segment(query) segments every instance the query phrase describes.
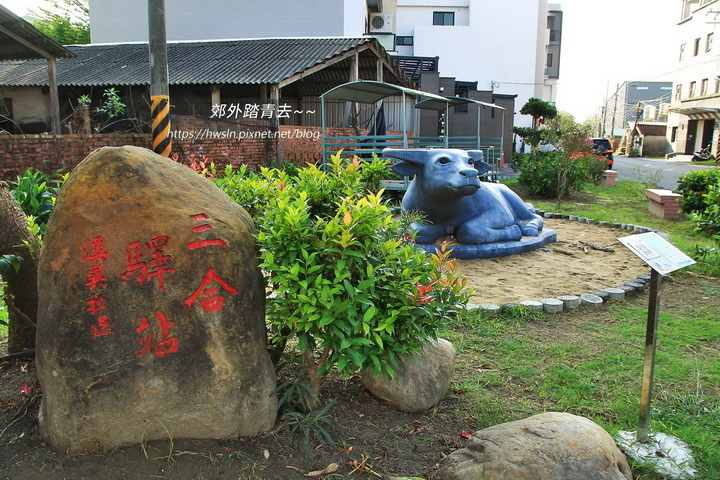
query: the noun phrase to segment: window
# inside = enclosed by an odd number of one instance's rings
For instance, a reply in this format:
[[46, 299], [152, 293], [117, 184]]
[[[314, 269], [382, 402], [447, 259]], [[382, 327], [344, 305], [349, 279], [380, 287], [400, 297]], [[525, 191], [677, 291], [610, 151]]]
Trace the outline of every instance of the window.
[[412, 36], [396, 36], [396, 45], [399, 46], [413, 46], [413, 41], [414, 37]]
[[553, 55], [552, 53], [548, 53], [547, 55], [546, 66], [548, 67], [552, 67], [553, 65]]
[[447, 25], [449, 26], [454, 25], [455, 17], [455, 12], [433, 12], [433, 25]]
[[679, 84], [677, 86], [676, 84], [675, 96], [675, 100], [677, 101], [681, 100], [682, 96], [682, 86], [683, 85]]
[[720, 93], [720, 76], [717, 76], [715, 80], [715, 92], [713, 93], [717, 94]]
[[672, 127], [671, 133], [671, 137], [670, 141], [675, 143], [677, 136], [678, 127]]
[[696, 82], [694, 81], [692, 82], [690, 82], [689, 88], [688, 97], [691, 98], [695, 96], [696, 86]]
[[700, 38], [696, 38], [694, 42], [693, 55], [693, 56], [697, 56], [699, 54], [700, 48], [700, 43], [701, 39]]
[[706, 37], [706, 52], [710, 52], [712, 48], [713, 34], [714, 33], [708, 33]]
[[681, 45], [680, 46], [679, 61], [683, 61], [684, 59], [685, 54], [686, 44], [683, 44]]
[[704, 96], [708, 94], [708, 85], [709, 81], [708, 79], [704, 79], [701, 82], [700, 96]]

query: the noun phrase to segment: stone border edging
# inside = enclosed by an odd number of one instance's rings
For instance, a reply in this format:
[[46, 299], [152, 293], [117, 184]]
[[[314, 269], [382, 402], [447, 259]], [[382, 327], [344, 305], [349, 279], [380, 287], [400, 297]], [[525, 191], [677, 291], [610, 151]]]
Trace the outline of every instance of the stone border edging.
[[[639, 275], [634, 279], [630, 280], [619, 286], [606, 288], [602, 290], [585, 293], [579, 296], [573, 295], [560, 295], [556, 297], [550, 297], [539, 300], [524, 300], [518, 303], [507, 303], [500, 305], [489, 303], [476, 304], [472, 303], [467, 303], [467, 310], [482, 310], [492, 317], [496, 316], [502, 310], [519, 306], [523, 306], [531, 310], [549, 313], [559, 313], [576, 309], [582, 306], [587, 307], [599, 308], [608, 302], [622, 301], [627, 296], [641, 293], [650, 282], [650, 275]], [[618, 228], [636, 233], [656, 232], [664, 238], [670, 239], [666, 233], [648, 227], [622, 223], [600, 221], [587, 217], [565, 214], [547, 212], [543, 210], [535, 209], [535, 213], [545, 218], [569, 220], [578, 222]]]

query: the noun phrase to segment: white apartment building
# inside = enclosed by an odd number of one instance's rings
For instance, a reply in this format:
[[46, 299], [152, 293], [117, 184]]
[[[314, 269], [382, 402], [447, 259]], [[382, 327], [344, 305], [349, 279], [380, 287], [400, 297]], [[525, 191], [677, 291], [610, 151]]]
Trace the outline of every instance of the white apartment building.
[[718, 29], [720, 25], [720, 0], [680, 0], [681, 8], [679, 22], [676, 27], [677, 49], [675, 53], [677, 60], [677, 70], [673, 79], [673, 94], [668, 123], [668, 139], [674, 153], [691, 154], [705, 146], [711, 145], [711, 151], [716, 155], [720, 153], [720, 33]]
[[[548, 5], [547, 0], [518, 0], [511, 2], [500, 2], [485, 0], [397, 0], [383, 2], [383, 13], [371, 13], [371, 16], [385, 16], [389, 22], [394, 21], [396, 51], [402, 56], [439, 57], [439, 69], [443, 76], [455, 77], [459, 80], [478, 82], [477, 90], [488, 90], [497, 93], [518, 95], [515, 103], [517, 111], [533, 96], [554, 103], [559, 69], [562, 13], [558, 4]], [[531, 117], [516, 114], [514, 124], [518, 126], [531, 126]]]
[[[477, 82], [477, 89], [505, 95], [517, 95], [515, 104], [518, 111], [531, 96], [554, 102], [559, 69], [562, 14], [559, 4], [548, 5], [547, 0], [515, 0], [508, 2], [480, 0], [217, 0], [206, 2], [191, 0], [165, 0], [167, 41], [276, 37], [343, 36], [356, 37], [368, 34], [377, 37], [389, 53], [403, 56], [438, 57], [439, 69], [443, 77], [454, 77], [463, 82]], [[92, 43], [110, 43], [147, 41], [147, 0], [89, 0]], [[530, 116], [515, 114], [514, 125], [531, 126]]]

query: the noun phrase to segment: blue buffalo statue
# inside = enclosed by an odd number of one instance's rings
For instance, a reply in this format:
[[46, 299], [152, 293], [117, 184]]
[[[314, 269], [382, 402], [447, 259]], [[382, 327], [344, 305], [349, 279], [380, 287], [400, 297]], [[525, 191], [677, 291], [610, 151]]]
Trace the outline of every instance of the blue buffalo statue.
[[523, 236], [537, 236], [543, 227], [543, 219], [532, 211], [532, 207], [505, 185], [481, 181], [478, 176], [491, 170], [491, 166], [483, 161], [482, 150], [438, 149], [393, 149], [385, 148], [382, 156], [400, 160], [391, 167], [402, 176], [414, 176], [402, 200], [402, 208], [406, 211], [418, 211], [425, 215], [428, 225], [412, 225], [417, 230], [416, 243], [430, 244], [445, 236], [452, 235], [459, 242], [465, 244], [483, 244], [521, 240]]

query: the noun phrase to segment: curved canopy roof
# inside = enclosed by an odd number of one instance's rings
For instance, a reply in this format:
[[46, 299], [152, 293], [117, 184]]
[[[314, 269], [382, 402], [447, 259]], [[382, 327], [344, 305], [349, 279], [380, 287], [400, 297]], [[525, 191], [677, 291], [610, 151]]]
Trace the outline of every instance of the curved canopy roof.
[[447, 105], [454, 106], [464, 104], [476, 104], [480, 106], [493, 108], [502, 110], [506, 109], [497, 105], [466, 98], [462, 97], [452, 96], [450, 97], [442, 97], [445, 101], [440, 101], [433, 98], [424, 100], [415, 105], [415, 108], [431, 110], [445, 110]]
[[404, 94], [418, 98], [423, 98], [437, 102], [442, 102], [444, 106], [448, 104], [448, 100], [444, 97], [426, 92], [421, 91], [383, 82], [364, 80], [359, 80], [346, 83], [333, 88], [321, 95], [321, 98], [327, 100], [329, 99], [362, 103], [374, 103], [389, 96], [400, 95]]

